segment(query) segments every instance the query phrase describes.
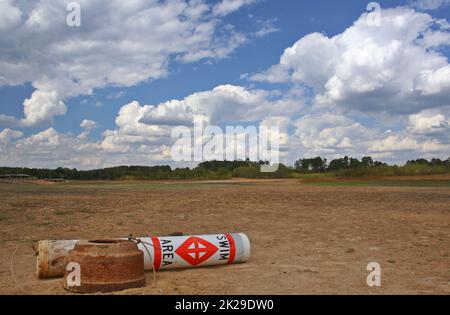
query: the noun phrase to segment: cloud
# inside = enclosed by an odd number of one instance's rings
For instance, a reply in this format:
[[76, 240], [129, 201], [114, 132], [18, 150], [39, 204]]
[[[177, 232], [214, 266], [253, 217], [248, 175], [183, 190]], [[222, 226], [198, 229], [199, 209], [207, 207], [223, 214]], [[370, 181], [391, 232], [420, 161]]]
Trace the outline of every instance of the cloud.
[[409, 1], [411, 2], [411, 6], [416, 8], [420, 10], [435, 10], [443, 6], [449, 5], [450, 4], [450, 0], [415, 0], [413, 1]]
[[[0, 86], [13, 86], [30, 82], [35, 89], [31, 99], [25, 101], [25, 117], [21, 124], [31, 126], [52, 122], [53, 116], [65, 114], [64, 101], [75, 96], [92, 94], [94, 90], [108, 86], [121, 87], [129, 87], [140, 83], [162, 78], [168, 75], [170, 63], [177, 60], [183, 62], [194, 62], [204, 59], [218, 59], [227, 57], [238, 47], [246, 42], [246, 36], [235, 30], [223, 31], [220, 17], [211, 15], [214, 9], [221, 16], [238, 9], [249, 2], [237, 3], [225, 1], [214, 7], [202, 1], [153, 1], [143, 0], [125, 1], [117, 0], [79, 1], [81, 8], [81, 27], [70, 27], [66, 25], [66, 0], [17, 1], [0, 1], [0, 3], [0, 57]], [[18, 123], [14, 118], [3, 115], [0, 119], [0, 123]], [[45, 97], [44, 110], [36, 107], [43, 102]]]
[[221, 2], [214, 6], [213, 10], [213, 14], [216, 16], [225, 16], [238, 10], [243, 6], [252, 4], [256, 2], [258, 0], [222, 0]]
[[119, 99], [123, 97], [127, 94], [125, 91], [120, 91], [118, 92], [109, 94], [106, 98], [110, 100], [117, 99]]
[[80, 124], [80, 126], [83, 130], [79, 136], [78, 134], [78, 138], [83, 140], [88, 138], [91, 133], [92, 130], [96, 128], [97, 128], [98, 125], [97, 122], [90, 120], [84, 119]]
[[369, 147], [369, 151], [374, 153], [387, 152], [391, 153], [394, 152], [416, 152], [416, 156], [428, 154], [428, 156], [440, 156], [445, 158], [448, 154], [450, 147], [450, 145], [442, 143], [436, 139], [432, 139], [423, 141], [419, 141], [416, 139], [409, 136], [395, 135], [391, 135], [386, 138], [381, 140], [374, 141]]
[[277, 19], [270, 19], [259, 23], [261, 23], [262, 24], [259, 30], [253, 33], [255, 34], [252, 34], [256, 37], [264, 37], [268, 35], [279, 31], [279, 29], [273, 25], [275, 24], [273, 23], [277, 22]]
[[366, 127], [360, 123], [346, 116], [329, 112], [319, 114], [307, 115], [294, 122], [295, 130], [294, 135], [299, 142], [302, 153], [310, 156], [323, 154], [330, 155], [340, 154], [344, 155], [359, 154], [363, 153], [367, 145], [367, 141], [375, 136], [377, 132]]
[[23, 132], [16, 130], [14, 130], [7, 128], [0, 132], [0, 142], [7, 143], [8, 143], [12, 140], [23, 137]]
[[[450, 151], [447, 113], [439, 111], [425, 111], [409, 116], [403, 129], [387, 133], [383, 127], [383, 120], [375, 121], [372, 128], [363, 124], [354, 117], [333, 112], [312, 112], [292, 121], [293, 113], [286, 111], [280, 112], [276, 102], [286, 102], [297, 113], [307, 110], [299, 104], [295, 107], [289, 97], [277, 98], [273, 94], [236, 86], [220, 86], [213, 90], [195, 93], [181, 100], [174, 100], [154, 106], [140, 104], [136, 101], [123, 105], [116, 117], [116, 129], [104, 131], [101, 140], [91, 140], [89, 132], [98, 125], [95, 121], [83, 120], [80, 125], [84, 131], [79, 135], [58, 132], [52, 127], [24, 138], [21, 132], [8, 129], [0, 132], [0, 165], [25, 165], [33, 167], [52, 167], [61, 166], [85, 169], [122, 165], [147, 165], [166, 164], [181, 166], [171, 160], [171, 147], [175, 140], [171, 138], [172, 125], [167, 125], [165, 120], [173, 119], [174, 115], [168, 108], [178, 114], [187, 113], [193, 114], [184, 122], [192, 124], [193, 117], [201, 117], [205, 123], [212, 123], [248, 126], [250, 121], [245, 117], [245, 113], [252, 113], [250, 117], [256, 120], [250, 125], [259, 126], [278, 126], [281, 132], [280, 137], [281, 162], [290, 163], [301, 157], [311, 157], [319, 155], [332, 159], [346, 155], [360, 157], [367, 155], [393, 162], [398, 162], [417, 157], [436, 157], [447, 158]], [[162, 108], [158, 113], [160, 120], [153, 120], [150, 124], [144, 123], [144, 118], [148, 113], [154, 119], [156, 114], [152, 111], [160, 107]], [[266, 110], [253, 112], [255, 104], [262, 103]], [[237, 147], [239, 153], [246, 153], [249, 148]], [[230, 117], [236, 119], [235, 123], [230, 122]], [[440, 137], [436, 136], [436, 131], [440, 131]], [[229, 148], [235, 143], [227, 143]]]
[[314, 33], [304, 36], [291, 47], [287, 48], [281, 57], [279, 64], [273, 66], [264, 72], [253, 75], [251, 79], [255, 81], [280, 82], [293, 82], [300, 83], [312, 88], [316, 94], [314, 104], [319, 107], [332, 107], [337, 106], [346, 111], [377, 112], [386, 112], [396, 114], [405, 114], [412, 113], [428, 108], [450, 105], [450, 67], [446, 58], [439, 49], [450, 44], [450, 36], [449, 29], [444, 21], [433, 19], [430, 15], [402, 7], [385, 9], [381, 11], [381, 23], [379, 27], [368, 25], [366, 12], [354, 24], [342, 33], [332, 37], [319, 33]]
[[0, 115], [0, 123], [7, 125], [12, 125], [24, 127], [46, 124], [52, 123], [55, 116], [64, 115], [67, 110], [66, 105], [59, 98], [57, 92], [53, 91], [46, 91], [36, 90], [32, 93], [31, 97], [23, 102], [24, 108], [24, 114], [25, 118], [21, 119], [18, 119], [12, 116]]
[[12, 30], [19, 25], [22, 16], [22, 12], [18, 8], [13, 5], [11, 0], [4, 0], [0, 2], [0, 35], [5, 37], [7, 33]]
[[444, 91], [448, 91], [450, 84], [450, 65], [448, 65], [438, 69], [426, 71], [423, 71], [416, 79], [415, 85], [415, 89], [420, 92], [421, 95], [435, 95], [440, 93]]
[[[285, 50], [278, 64], [261, 73], [251, 76], [251, 80], [288, 83], [281, 90], [227, 84], [156, 104], [148, 104], [132, 101], [120, 108], [115, 119], [116, 126], [102, 132], [100, 139], [91, 137], [91, 130], [99, 127], [97, 122], [87, 119], [81, 121], [81, 134], [62, 133], [53, 128], [47, 128], [25, 137], [21, 131], [6, 129], [0, 132], [0, 165], [25, 165], [33, 167], [76, 167], [82, 169], [134, 164], [145, 165], [165, 164], [176, 165], [171, 159], [172, 127], [181, 125], [191, 127], [195, 118], [211, 125], [280, 126], [281, 162], [290, 163], [301, 157], [325, 156], [330, 159], [346, 155], [360, 157], [367, 155], [396, 163], [419, 157], [447, 157], [450, 150], [450, 67], [443, 51], [450, 39], [448, 21], [434, 19], [428, 14], [401, 7], [382, 11], [381, 27], [368, 27], [365, 14], [344, 32], [332, 37], [317, 32], [307, 35]], [[77, 29], [57, 28], [61, 2], [43, 0], [39, 3], [2, 1], [5, 10], [18, 9], [7, 19], [0, 21], [0, 31], [14, 25], [22, 25], [15, 37], [6, 32], [0, 39], [1, 47], [13, 47], [0, 53], [0, 85], [11, 85], [32, 82], [36, 90], [24, 103], [23, 119], [0, 114], [0, 123], [21, 127], [51, 124], [55, 117], [66, 112], [65, 100], [75, 95], [92, 93], [92, 89], [104, 86], [128, 86], [167, 75], [170, 61], [190, 62], [204, 58], [224, 58], [248, 38], [217, 19], [250, 2], [242, 1], [222, 1], [214, 7], [199, 1], [134, 1], [126, 3], [99, 1], [104, 7], [102, 12], [97, 2], [83, 2], [83, 28]], [[262, 34], [269, 32], [273, 21], [261, 28]], [[15, 50], [19, 43], [26, 43], [27, 50]], [[220, 35], [219, 25], [226, 29], [228, 35]], [[122, 94], [110, 94], [108, 98], [122, 97]], [[105, 12], [94, 19], [93, 13]], [[148, 29], [157, 28], [154, 35]], [[241, 153], [247, 149], [239, 147]]]
[[97, 122], [90, 120], [89, 120], [86, 119], [81, 122], [80, 127], [86, 130], [91, 130], [97, 127]]
[[5, 166], [19, 166], [42, 167], [48, 167], [55, 168], [59, 166], [74, 167], [79, 167], [85, 165], [89, 168], [95, 166], [94, 160], [105, 164], [105, 159], [97, 155], [99, 152], [97, 144], [88, 142], [86, 139], [81, 140], [70, 134], [60, 134], [53, 128], [49, 128], [25, 138], [21, 138], [15, 141], [11, 141], [7, 147], [2, 148], [0, 143], [0, 148], [3, 152], [0, 156], [0, 165]]
[[64, 115], [67, 109], [64, 103], [58, 98], [58, 94], [54, 91], [48, 92], [38, 90], [32, 93], [31, 98], [24, 101], [24, 109], [25, 119], [21, 120], [24, 125], [35, 125], [43, 123], [50, 123], [53, 121], [53, 117], [59, 115]]
[[231, 85], [221, 85], [209, 91], [198, 92], [190, 95], [181, 100], [173, 100], [154, 106], [148, 105], [140, 122], [151, 125], [192, 125], [193, 118], [205, 118], [209, 123], [216, 124], [220, 122], [231, 121], [252, 121], [261, 120], [272, 115], [289, 115], [299, 110], [303, 106], [301, 100], [297, 100], [289, 97], [279, 97], [276, 91], [271, 91], [256, 89], [248, 89], [241, 86]]
[[[5, 166], [18, 166], [55, 168], [59, 166], [68, 167], [73, 167], [81, 169], [93, 169], [112, 166], [123, 165], [147, 165], [166, 164], [170, 158], [170, 148], [163, 145], [139, 145], [131, 151], [116, 151], [114, 152], [104, 149], [100, 141], [94, 141], [88, 137], [81, 137], [68, 133], [60, 133], [53, 128], [49, 128], [25, 138], [12, 139], [6, 144], [2, 140], [4, 136], [11, 133], [11, 131], [1, 131], [0, 136], [0, 165]], [[14, 137], [20, 136], [16, 133]]]
[[418, 140], [408, 137], [402, 137], [395, 135], [391, 135], [386, 138], [381, 140], [374, 141], [369, 148], [369, 151], [374, 152], [383, 152], [404, 151], [416, 151], [422, 148], [417, 141]]
[[49, 146], [56, 146], [61, 143], [60, 142], [60, 138], [58, 134], [55, 129], [52, 127], [39, 133], [33, 135], [23, 140], [23, 142], [20, 142], [19, 145], [27, 145], [34, 146], [32, 145]]
[[170, 142], [170, 130], [168, 126], [152, 125], [148, 125], [141, 122], [144, 115], [151, 107], [148, 105], [141, 106], [138, 101], [134, 101], [121, 107], [116, 118], [117, 129], [113, 130], [106, 130], [103, 134], [104, 138], [100, 144], [102, 149], [111, 152], [133, 152], [142, 145], [151, 146], [164, 144]]
[[409, 116], [409, 122], [408, 129], [411, 133], [420, 134], [429, 134], [446, 133], [448, 138], [450, 135], [449, 133], [450, 129], [450, 118], [446, 118], [443, 114], [434, 110], [427, 110], [419, 113], [415, 114]]
[[279, 93], [262, 90], [252, 89], [231, 85], [221, 85], [211, 90], [194, 93], [180, 100], [172, 100], [156, 105], [142, 105], [136, 101], [122, 106], [116, 118], [117, 129], [105, 131], [101, 145], [103, 149], [113, 152], [131, 152], [142, 145], [149, 146], [172, 145], [171, 132], [173, 127], [182, 125], [192, 127], [195, 119], [200, 119], [206, 124], [217, 125], [223, 123], [238, 123], [253, 121], [263, 121], [275, 116], [284, 117], [301, 109], [303, 105], [301, 101], [288, 96], [280, 97]]
[[195, 119], [201, 119], [207, 125], [219, 125], [225, 123], [234, 125], [247, 124], [251, 121], [265, 125], [272, 123], [279, 125], [283, 130], [280, 141], [282, 146], [287, 146], [288, 135], [286, 130], [289, 120], [288, 116], [301, 109], [303, 105], [302, 101], [289, 94], [283, 95], [276, 91], [270, 91], [254, 89], [231, 85], [221, 85], [211, 90], [194, 93], [182, 99], [176, 99], [155, 105], [143, 105], [135, 101], [122, 106], [116, 118], [117, 129], [107, 130], [103, 133], [104, 138], [100, 143], [101, 149], [112, 154], [132, 154], [146, 150], [157, 150], [170, 147], [174, 141], [171, 137], [171, 132], [174, 127], [179, 125], [192, 127]]
[[[427, 158], [438, 157], [447, 159], [450, 151], [450, 139], [449, 134], [441, 129], [441, 136], [436, 136], [437, 128], [445, 128], [445, 123], [441, 123], [442, 117], [428, 112], [412, 116], [407, 128], [401, 129], [397, 131], [385, 130], [382, 119], [373, 124], [377, 127], [365, 125], [355, 119], [345, 115], [329, 112], [319, 114], [307, 115], [293, 122], [296, 131], [289, 139], [289, 145], [291, 149], [288, 156], [291, 163], [300, 157], [314, 157], [319, 155], [331, 159], [342, 157], [346, 155], [360, 158], [367, 155], [393, 163], [402, 163], [409, 159], [423, 157]], [[426, 123], [422, 117], [430, 117]]]

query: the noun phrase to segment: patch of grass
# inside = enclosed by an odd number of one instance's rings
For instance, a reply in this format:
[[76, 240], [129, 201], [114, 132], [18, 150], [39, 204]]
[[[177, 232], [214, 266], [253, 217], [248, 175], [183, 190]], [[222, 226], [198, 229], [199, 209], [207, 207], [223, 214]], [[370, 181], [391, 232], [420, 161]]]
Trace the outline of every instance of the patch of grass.
[[337, 180], [335, 181], [326, 181], [308, 182], [307, 184], [311, 185], [326, 186], [344, 186], [369, 187], [450, 187], [450, 180], [360, 180], [356, 181], [352, 180]]
[[215, 188], [220, 189], [225, 188], [229, 188], [237, 186], [247, 186], [254, 185], [251, 183], [240, 183], [232, 182], [228, 183], [218, 182], [217, 183], [211, 182], [206, 183], [198, 182], [141, 182], [133, 183], [122, 181], [113, 182], [111, 181], [104, 182], [100, 181], [88, 181], [80, 182], [72, 181], [72, 182], [53, 185], [17, 184], [11, 185], [0, 185], [0, 193], [34, 193], [38, 194], [45, 193], [77, 193], [85, 191], [86, 189], [91, 190], [148, 190], [171, 189], [175, 190], [190, 189], [206, 189]]
[[302, 271], [306, 273], [316, 274], [319, 272], [311, 269], [305, 269]]
[[7, 215], [3, 213], [0, 213], [0, 222], [7, 221], [8, 219]]
[[394, 260], [388, 260], [388, 263], [394, 264], [397, 262]]
[[221, 188], [232, 187], [236, 185], [252, 185], [247, 183], [182, 183], [139, 183], [133, 183], [119, 182], [117, 183], [96, 183], [76, 184], [58, 185], [53, 187], [67, 190], [84, 189], [108, 190], [112, 189], [135, 190], [142, 190], [165, 189], [202, 189], [214, 187], [215, 188]]
[[433, 165], [433, 166], [422, 164], [416, 163], [412, 163], [404, 166], [392, 166], [384, 165], [386, 166], [368, 167], [359, 167], [346, 169], [334, 172], [335, 175], [341, 177], [352, 177], [375, 176], [413, 176], [428, 175], [447, 174], [450, 172], [450, 168], [442, 165], [443, 166]]
[[54, 214], [58, 216], [61, 216], [70, 215], [74, 213], [74, 211], [68, 210], [56, 210], [52, 212], [54, 213]]
[[306, 179], [324, 179], [331, 178], [335, 177], [335, 175], [331, 173], [293, 173], [292, 175], [291, 173], [291, 178]]

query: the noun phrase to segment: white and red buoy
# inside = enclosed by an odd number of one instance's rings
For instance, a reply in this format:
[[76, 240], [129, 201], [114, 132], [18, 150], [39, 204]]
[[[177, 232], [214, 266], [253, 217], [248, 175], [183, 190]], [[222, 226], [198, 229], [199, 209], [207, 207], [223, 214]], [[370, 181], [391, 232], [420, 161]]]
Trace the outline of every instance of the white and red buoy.
[[[161, 237], [141, 238], [143, 243], [138, 245], [140, 249], [144, 252], [144, 262], [145, 270], [152, 270], [152, 261], [156, 270], [173, 269], [206, 266], [246, 262], [250, 258], [251, 246], [248, 237], [242, 233], [233, 233], [231, 234], [203, 235], [199, 236], [173, 236]], [[147, 252], [143, 247], [148, 243], [152, 244]]]
[[[251, 252], [251, 247], [249, 239], [244, 233], [231, 233], [229, 234], [178, 236], [144, 237], [139, 239], [138, 247], [144, 254], [144, 270], [162, 270], [221, 265], [246, 262], [250, 258]], [[48, 241], [39, 241], [39, 254], [37, 258], [37, 277], [42, 278], [58, 277], [64, 275], [69, 253], [75, 246], [78, 240], [62, 240]]]

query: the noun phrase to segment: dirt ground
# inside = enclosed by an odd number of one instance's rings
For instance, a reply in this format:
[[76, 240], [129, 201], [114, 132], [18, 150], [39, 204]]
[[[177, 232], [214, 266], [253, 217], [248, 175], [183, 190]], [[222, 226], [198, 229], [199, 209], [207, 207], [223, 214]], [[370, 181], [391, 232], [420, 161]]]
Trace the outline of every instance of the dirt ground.
[[[395, 187], [321, 186], [304, 184], [299, 180], [278, 180], [274, 181], [229, 181], [203, 183], [137, 182], [68, 183], [53, 185], [15, 184], [0, 183], [0, 294], [69, 294], [63, 289], [62, 279], [38, 280], [35, 275], [36, 257], [30, 243], [45, 239], [88, 239], [103, 237], [125, 237], [132, 233], [137, 236], [146, 234], [163, 235], [177, 231], [187, 234], [202, 234], [232, 232], [245, 232], [252, 242], [252, 256], [249, 262], [244, 264], [185, 270], [158, 272], [156, 281], [147, 272], [147, 287], [123, 291], [118, 294], [450, 294], [450, 187]], [[366, 267], [369, 262], [378, 262], [382, 269], [382, 287], [369, 288], [366, 283], [367, 272]]]

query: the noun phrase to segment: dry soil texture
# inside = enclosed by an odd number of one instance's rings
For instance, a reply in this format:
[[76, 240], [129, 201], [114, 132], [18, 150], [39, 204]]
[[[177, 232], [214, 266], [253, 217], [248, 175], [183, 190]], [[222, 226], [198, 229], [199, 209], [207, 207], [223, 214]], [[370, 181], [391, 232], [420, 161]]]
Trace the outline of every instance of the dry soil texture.
[[[39, 280], [35, 277], [35, 253], [30, 244], [42, 239], [70, 239], [108, 237], [126, 237], [129, 233], [163, 235], [177, 231], [187, 234], [200, 234], [230, 232], [246, 232], [252, 241], [252, 257], [248, 263], [210, 268], [157, 272], [157, 280], [153, 281], [151, 272], [147, 274], [147, 287], [119, 292], [125, 294], [450, 294], [450, 187], [387, 187], [378, 185], [373, 187], [351, 186], [326, 186], [301, 183], [298, 179], [284, 181], [190, 182], [91, 182], [48, 185], [0, 183], [0, 294], [68, 294], [63, 288], [61, 279]], [[370, 288], [366, 285], [367, 264], [371, 262], [378, 262], [382, 269], [382, 287]]]

